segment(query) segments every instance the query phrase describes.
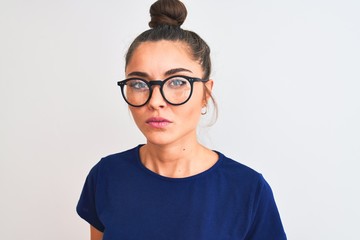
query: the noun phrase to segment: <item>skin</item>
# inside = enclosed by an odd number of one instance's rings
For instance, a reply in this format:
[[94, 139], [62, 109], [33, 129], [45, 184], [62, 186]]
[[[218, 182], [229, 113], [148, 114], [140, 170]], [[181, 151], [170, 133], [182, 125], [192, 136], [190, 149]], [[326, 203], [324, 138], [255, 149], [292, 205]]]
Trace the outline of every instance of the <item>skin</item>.
[[103, 233], [92, 226], [90, 224], [90, 234], [91, 238], [89, 239], [94, 240], [102, 240], [103, 238]]
[[[167, 103], [162, 97], [158, 86], [153, 87], [153, 94], [149, 102], [143, 107], [129, 107], [136, 124], [147, 140], [146, 144], [140, 148], [140, 155], [141, 161], [146, 168], [162, 176], [174, 178], [182, 178], [192, 176], [200, 173], [212, 167], [218, 159], [217, 154], [203, 146], [198, 142], [196, 131], [201, 115], [201, 110], [207, 103], [210, 96], [205, 93], [203, 83], [199, 82], [195, 82], [192, 96], [188, 102], [179, 106], [174, 106]], [[177, 75], [183, 75], [201, 78], [204, 74], [203, 70], [199, 62], [192, 58], [186, 45], [181, 42], [167, 41], [163, 40], [155, 42], [147, 42], [140, 44], [134, 53], [125, 70], [127, 78], [132, 77], [139, 77], [149, 80], [162, 80], [170, 76]], [[147, 121], [152, 117], [163, 118], [170, 121], [160, 126], [151, 124]], [[102, 233], [91, 226], [91, 240], [102, 240]], [[214, 82], [210, 80], [205, 83], [207, 88], [211, 90]]]

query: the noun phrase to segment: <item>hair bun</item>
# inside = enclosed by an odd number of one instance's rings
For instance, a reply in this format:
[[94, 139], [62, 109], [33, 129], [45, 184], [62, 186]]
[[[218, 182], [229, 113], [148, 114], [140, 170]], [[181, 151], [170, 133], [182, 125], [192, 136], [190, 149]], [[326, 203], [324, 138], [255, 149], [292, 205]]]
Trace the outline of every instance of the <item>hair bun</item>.
[[179, 27], [182, 25], [185, 20], [187, 15], [187, 11], [185, 6], [181, 1], [177, 0], [159, 0], [157, 1], [151, 5], [150, 10], [151, 22], [150, 20], [149, 25], [152, 29], [158, 26], [165, 25]]

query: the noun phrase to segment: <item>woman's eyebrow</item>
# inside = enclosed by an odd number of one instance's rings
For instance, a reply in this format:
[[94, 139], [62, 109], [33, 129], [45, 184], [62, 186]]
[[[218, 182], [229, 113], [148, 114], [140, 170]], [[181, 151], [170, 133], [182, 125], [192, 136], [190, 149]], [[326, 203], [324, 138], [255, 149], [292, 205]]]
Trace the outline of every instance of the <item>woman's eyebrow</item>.
[[[188, 72], [192, 73], [192, 71], [188, 69], [182, 68], [175, 68], [173, 69], [167, 70], [164, 75], [166, 76], [170, 76], [180, 72]], [[135, 71], [130, 73], [126, 76], [131, 77], [136, 77], [149, 78], [149, 74], [148, 74], [145, 72], [137, 71]]]
[[175, 69], [171, 69], [165, 72], [165, 76], [167, 76], [175, 74], [181, 72], [188, 72], [192, 73], [192, 71], [184, 68], [173, 68]]
[[134, 71], [134, 72], [129, 73], [127, 76], [131, 77], [129, 76], [136, 77], [142, 77], [147, 78], [149, 75], [147, 73], [138, 71]]

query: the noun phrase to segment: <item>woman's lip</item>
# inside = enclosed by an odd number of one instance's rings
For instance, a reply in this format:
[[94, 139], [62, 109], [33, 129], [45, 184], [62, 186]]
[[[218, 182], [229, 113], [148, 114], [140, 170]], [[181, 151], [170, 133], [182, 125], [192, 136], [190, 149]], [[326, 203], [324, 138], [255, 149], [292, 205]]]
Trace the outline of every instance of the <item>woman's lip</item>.
[[165, 127], [171, 123], [171, 121], [164, 118], [158, 117], [153, 117], [148, 119], [147, 118], [146, 123], [149, 125], [156, 128], [161, 128]]
[[152, 122], [166, 122], [170, 123], [171, 121], [167, 119], [160, 117], [152, 117], [146, 120], [147, 123]]

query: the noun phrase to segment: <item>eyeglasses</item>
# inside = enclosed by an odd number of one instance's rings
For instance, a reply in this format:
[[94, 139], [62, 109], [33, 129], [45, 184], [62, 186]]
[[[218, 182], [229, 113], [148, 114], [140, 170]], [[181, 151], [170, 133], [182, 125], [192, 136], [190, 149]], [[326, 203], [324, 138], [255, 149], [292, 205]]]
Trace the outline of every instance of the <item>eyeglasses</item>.
[[163, 80], [153, 80], [149, 81], [139, 78], [132, 78], [126, 79], [117, 83], [120, 86], [123, 98], [128, 104], [134, 107], [139, 107], [143, 106], [148, 103], [152, 95], [153, 90], [152, 86], [159, 85], [161, 94], [165, 101], [170, 104], [175, 106], [184, 104], [190, 99], [193, 91], [193, 82], [207, 82], [209, 79], [204, 79], [196, 78], [185, 76], [172, 76]]

